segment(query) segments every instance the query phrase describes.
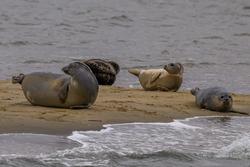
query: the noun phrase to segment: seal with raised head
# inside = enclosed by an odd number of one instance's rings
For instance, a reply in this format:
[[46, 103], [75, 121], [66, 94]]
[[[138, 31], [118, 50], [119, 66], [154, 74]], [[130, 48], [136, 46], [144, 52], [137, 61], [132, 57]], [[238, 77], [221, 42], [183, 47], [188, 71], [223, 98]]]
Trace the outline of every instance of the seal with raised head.
[[101, 59], [88, 59], [90, 60], [86, 60], [80, 61], [88, 65], [96, 77], [98, 81], [99, 85], [111, 85], [115, 82], [116, 78], [116, 75], [119, 73], [120, 69], [119, 65], [116, 62], [112, 61], [105, 60]]
[[170, 63], [166, 65], [165, 65], [163, 69], [129, 69], [128, 72], [138, 77], [140, 83], [144, 90], [148, 90], [152, 91], [154, 90], [167, 91], [177, 91], [180, 87], [182, 83], [183, 73], [184, 69], [181, 63]]
[[231, 93], [228, 92], [225, 88], [219, 87], [210, 87], [212, 88], [203, 89], [195, 88], [191, 90], [191, 94], [194, 95], [196, 100], [195, 100], [197, 105], [201, 108], [202, 108], [215, 111], [227, 112], [232, 111], [233, 99]]
[[25, 75], [21, 74], [18, 76], [12, 76], [12, 83], [20, 83], [25, 96], [30, 103], [34, 105], [47, 106], [51, 107], [74, 108], [87, 108], [91, 106], [95, 101], [97, 97], [99, 88], [98, 83], [94, 75], [90, 69], [87, 65], [79, 62], [74, 62], [62, 68], [62, 71], [66, 74], [59, 74], [40, 72], [36, 72]]

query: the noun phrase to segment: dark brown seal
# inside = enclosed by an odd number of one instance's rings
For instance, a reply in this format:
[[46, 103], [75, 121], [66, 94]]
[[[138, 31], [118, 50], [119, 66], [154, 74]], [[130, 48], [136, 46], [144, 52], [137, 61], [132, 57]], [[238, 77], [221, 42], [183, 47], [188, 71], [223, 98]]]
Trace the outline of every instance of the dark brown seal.
[[120, 69], [119, 65], [116, 62], [104, 60], [102, 59], [88, 59], [90, 60], [86, 60], [80, 61], [88, 65], [96, 77], [98, 81], [99, 85], [111, 85], [115, 82], [116, 78], [116, 75], [119, 73]]

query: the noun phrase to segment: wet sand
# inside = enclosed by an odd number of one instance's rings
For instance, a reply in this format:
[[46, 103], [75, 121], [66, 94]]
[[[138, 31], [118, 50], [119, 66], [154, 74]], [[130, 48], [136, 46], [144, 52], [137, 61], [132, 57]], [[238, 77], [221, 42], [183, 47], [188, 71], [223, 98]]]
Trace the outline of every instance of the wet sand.
[[[101, 129], [103, 124], [123, 123], [134, 122], [169, 122], [175, 119], [180, 119], [197, 116], [231, 116], [240, 115], [242, 114], [230, 113], [224, 113], [209, 111], [197, 108], [194, 103], [194, 97], [188, 92], [171, 92], [145, 91], [141, 89], [137, 89], [107, 86], [101, 86], [97, 100], [91, 108], [87, 109], [74, 110], [68, 109], [54, 108], [34, 106], [29, 103], [24, 96], [20, 85], [16, 84], [16, 85], [11, 84], [10, 81], [0, 81], [0, 133], [41, 133], [46, 134], [69, 135], [72, 131], [79, 130], [94, 130]], [[241, 112], [250, 113], [250, 95], [246, 95], [234, 94], [234, 109]]]

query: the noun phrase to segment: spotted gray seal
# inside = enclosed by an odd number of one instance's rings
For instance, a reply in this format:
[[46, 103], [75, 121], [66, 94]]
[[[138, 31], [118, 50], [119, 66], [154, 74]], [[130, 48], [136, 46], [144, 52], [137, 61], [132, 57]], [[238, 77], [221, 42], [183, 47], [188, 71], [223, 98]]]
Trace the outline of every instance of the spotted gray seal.
[[18, 76], [12, 76], [12, 83], [20, 83], [25, 96], [30, 103], [34, 105], [47, 106], [53, 107], [72, 108], [87, 108], [91, 106], [95, 101], [97, 97], [99, 88], [98, 83], [94, 75], [90, 69], [87, 65], [79, 62], [74, 62], [62, 68], [62, 71], [66, 74], [59, 74], [40, 72], [36, 72], [25, 75], [21, 74]]
[[201, 108], [202, 108], [215, 111], [227, 112], [232, 111], [233, 99], [231, 93], [228, 92], [225, 88], [219, 87], [210, 87], [212, 88], [202, 89], [196, 88], [191, 90], [191, 94], [195, 96], [196, 102], [197, 105]]
[[80, 61], [88, 65], [92, 71], [95, 75], [98, 81], [99, 85], [111, 85], [115, 82], [116, 78], [116, 75], [119, 73], [120, 69], [119, 65], [116, 62], [112, 61], [105, 60], [101, 59], [91, 59], [87, 60], [84, 60]]
[[129, 69], [128, 72], [138, 77], [140, 83], [144, 90], [148, 90], [153, 91], [153, 90], [170, 91], [177, 91], [180, 87], [182, 83], [183, 73], [184, 69], [181, 63], [170, 63], [166, 65], [165, 65], [163, 69]]

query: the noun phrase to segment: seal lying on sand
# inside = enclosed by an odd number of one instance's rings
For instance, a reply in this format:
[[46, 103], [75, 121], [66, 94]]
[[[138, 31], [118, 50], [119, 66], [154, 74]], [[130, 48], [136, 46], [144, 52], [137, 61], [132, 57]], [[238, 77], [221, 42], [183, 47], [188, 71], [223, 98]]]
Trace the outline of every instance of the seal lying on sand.
[[74, 62], [63, 68], [62, 67], [62, 71], [69, 75], [38, 72], [32, 73], [27, 75], [21, 74], [18, 76], [12, 76], [12, 83], [21, 83], [23, 91], [25, 96], [31, 104], [36, 105], [56, 107], [71, 108], [87, 108], [91, 106], [95, 101], [97, 97], [99, 88], [98, 83], [94, 75], [90, 69], [87, 65], [79, 62]]
[[233, 101], [232, 96], [225, 88], [219, 87], [210, 87], [212, 88], [202, 89], [196, 88], [191, 90], [191, 94], [195, 96], [196, 98], [196, 103], [200, 108], [204, 108], [210, 110], [216, 111], [227, 112], [232, 111], [232, 107]]
[[155, 90], [168, 91], [177, 91], [180, 87], [182, 83], [183, 73], [184, 69], [182, 65], [179, 63], [171, 63], [169, 64], [164, 66], [164, 69], [150, 69], [146, 70], [140, 69], [129, 69], [128, 71], [138, 77], [141, 85], [145, 90], [149, 90], [151, 91]]
[[111, 85], [115, 82], [116, 78], [116, 75], [119, 73], [120, 69], [119, 65], [116, 63], [112, 61], [107, 61], [100, 59], [90, 59], [88, 60], [83, 60], [82, 62], [88, 65], [92, 71], [95, 75], [98, 81], [99, 85]]

